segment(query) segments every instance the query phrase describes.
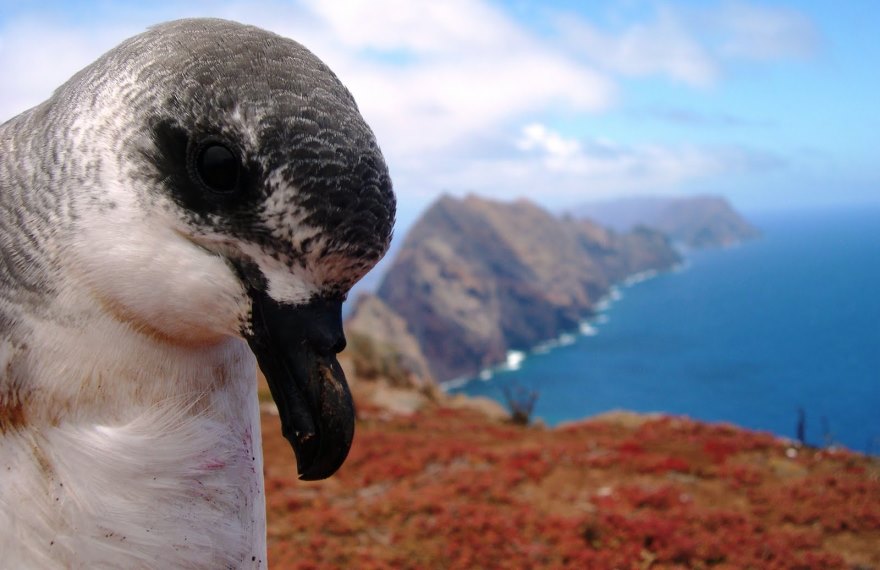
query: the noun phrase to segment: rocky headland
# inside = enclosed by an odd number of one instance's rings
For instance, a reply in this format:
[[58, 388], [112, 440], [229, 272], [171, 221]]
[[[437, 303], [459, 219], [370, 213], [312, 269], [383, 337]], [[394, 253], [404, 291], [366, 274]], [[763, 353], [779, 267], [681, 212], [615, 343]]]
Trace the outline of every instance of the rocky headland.
[[560, 218], [524, 199], [510, 204], [471, 196], [461, 199], [446, 196], [434, 203], [413, 226], [375, 294], [360, 300], [348, 322], [349, 334], [362, 340], [373, 336], [373, 346], [385, 351], [386, 357], [406, 364], [414, 376], [425, 376], [425, 367], [432, 378], [440, 382], [477, 373], [481, 369], [504, 360], [509, 350], [524, 350], [574, 329], [594, 312], [597, 303], [615, 283], [636, 272], [668, 269], [682, 260], [664, 233], [641, 225], [625, 233], [608, 229], [593, 222], [569, 217]]
[[584, 204], [571, 210], [571, 215], [577, 218], [589, 219], [619, 231], [627, 231], [640, 225], [652, 227], [664, 233], [677, 243], [693, 248], [725, 246], [760, 236], [760, 231], [739, 214], [724, 197], [717, 196], [697, 196], [677, 198], [645, 197]]

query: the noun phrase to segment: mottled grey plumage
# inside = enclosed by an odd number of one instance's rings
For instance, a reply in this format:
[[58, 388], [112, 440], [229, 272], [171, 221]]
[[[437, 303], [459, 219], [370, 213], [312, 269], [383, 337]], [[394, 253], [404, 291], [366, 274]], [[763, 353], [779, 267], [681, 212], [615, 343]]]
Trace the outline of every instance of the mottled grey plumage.
[[[344, 347], [339, 306], [351, 286], [385, 254], [393, 230], [395, 201], [386, 164], [350, 93], [321, 61], [294, 41], [251, 27], [221, 20], [199, 19], [165, 23], [126, 41], [72, 77], [46, 101], [0, 126], [0, 549], [15, 567], [139, 567], [144, 560], [163, 567], [266, 567], [261, 551], [262, 483], [252, 349], [267, 376], [304, 479], [331, 475], [346, 457], [353, 433], [353, 408], [335, 353]], [[96, 489], [88, 482], [136, 478], [164, 464], [163, 476]], [[205, 162], [206, 150], [220, 148], [221, 167]], [[87, 461], [119, 448], [126, 450], [118, 460]], [[123, 549], [109, 538], [115, 529], [128, 537]], [[192, 541], [169, 550], [163, 546], [181, 535]], [[100, 506], [115, 497], [118, 502], [108, 511]]]

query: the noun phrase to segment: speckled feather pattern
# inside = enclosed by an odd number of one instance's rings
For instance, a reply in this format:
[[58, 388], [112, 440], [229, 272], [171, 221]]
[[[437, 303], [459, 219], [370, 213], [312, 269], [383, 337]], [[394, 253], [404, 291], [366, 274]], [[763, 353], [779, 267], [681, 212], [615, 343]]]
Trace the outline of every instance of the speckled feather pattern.
[[[294, 305], [318, 296], [341, 297], [386, 251], [394, 222], [395, 202], [385, 161], [352, 96], [326, 66], [299, 44], [258, 29], [220, 20], [183, 20], [161, 25], [127, 41], [72, 77], [47, 101], [0, 126], [0, 542], [1, 568], [265, 568], [265, 515], [254, 357], [242, 339], [252, 306], [246, 292], [257, 280], [275, 300]], [[208, 196], [194, 185], [186, 155], [197, 141], [214, 138], [233, 146], [244, 164], [244, 187], [233, 197]]]

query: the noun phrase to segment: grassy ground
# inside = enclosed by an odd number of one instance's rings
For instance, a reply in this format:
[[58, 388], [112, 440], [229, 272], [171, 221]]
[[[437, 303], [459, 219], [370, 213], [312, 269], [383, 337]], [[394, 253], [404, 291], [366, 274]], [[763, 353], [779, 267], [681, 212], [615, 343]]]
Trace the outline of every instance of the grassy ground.
[[269, 554], [272, 569], [387, 568], [451, 569], [512, 568], [669, 569], [673, 568], [836, 569], [880, 569], [880, 466], [877, 461], [850, 452], [801, 449], [765, 434], [671, 418], [646, 418], [623, 414], [555, 429], [517, 427], [492, 421], [475, 412], [432, 406], [406, 418], [361, 405], [355, 441], [350, 457], [338, 474], [324, 483], [298, 482], [291, 448], [281, 436], [277, 417], [264, 415]]

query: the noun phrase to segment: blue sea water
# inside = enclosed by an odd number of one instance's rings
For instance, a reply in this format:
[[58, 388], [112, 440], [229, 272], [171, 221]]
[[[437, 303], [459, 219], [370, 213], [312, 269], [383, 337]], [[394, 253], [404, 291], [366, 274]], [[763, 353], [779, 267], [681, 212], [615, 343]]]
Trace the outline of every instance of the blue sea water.
[[815, 445], [838, 444], [856, 450], [880, 453], [880, 207], [751, 216], [764, 237], [735, 247], [687, 253], [685, 267], [629, 286], [619, 285], [620, 296], [592, 323], [592, 335], [577, 335], [573, 342], [543, 353], [531, 352], [511, 370], [496, 370], [450, 391], [491, 397], [504, 402], [503, 386], [515, 385], [540, 392], [534, 414], [551, 425], [615, 409], [677, 414], [708, 421], [723, 421], [795, 438], [799, 407], [805, 412], [807, 441]]

